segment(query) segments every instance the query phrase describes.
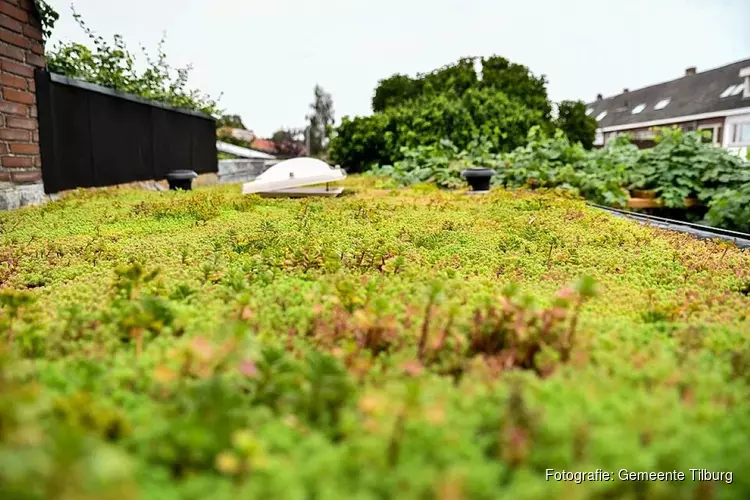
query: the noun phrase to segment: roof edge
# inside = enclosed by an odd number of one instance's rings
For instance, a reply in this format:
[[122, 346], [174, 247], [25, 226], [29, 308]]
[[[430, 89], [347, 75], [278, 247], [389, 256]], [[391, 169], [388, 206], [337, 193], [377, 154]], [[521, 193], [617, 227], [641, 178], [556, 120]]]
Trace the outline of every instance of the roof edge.
[[726, 117], [745, 114], [750, 114], [750, 105], [742, 108], [729, 109], [722, 111], [710, 112], [692, 115], [686, 115], [677, 117], [620, 125], [615, 125], [607, 127], [600, 127], [600, 130], [605, 133], [626, 130], [649, 127], [681, 123], [683, 122], [704, 119]]

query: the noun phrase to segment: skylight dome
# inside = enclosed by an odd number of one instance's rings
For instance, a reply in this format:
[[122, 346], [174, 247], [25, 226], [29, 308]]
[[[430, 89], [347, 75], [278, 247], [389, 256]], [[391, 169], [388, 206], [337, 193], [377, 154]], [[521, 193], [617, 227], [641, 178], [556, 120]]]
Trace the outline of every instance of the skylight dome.
[[660, 110], [664, 108], [671, 102], [671, 98], [666, 98], [668, 99], [663, 99], [658, 102], [654, 107], [655, 110]]
[[346, 177], [346, 172], [338, 167], [332, 167], [323, 161], [312, 158], [295, 158], [283, 161], [271, 167], [253, 181], [243, 185], [243, 194], [263, 193], [272, 192], [281, 194], [289, 189], [319, 184], [339, 181]]

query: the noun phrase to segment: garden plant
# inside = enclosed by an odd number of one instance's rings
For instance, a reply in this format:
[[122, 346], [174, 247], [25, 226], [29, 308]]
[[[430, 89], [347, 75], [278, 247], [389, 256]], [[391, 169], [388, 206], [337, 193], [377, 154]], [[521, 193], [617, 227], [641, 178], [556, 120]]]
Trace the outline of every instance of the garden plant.
[[526, 144], [506, 154], [493, 153], [492, 141], [476, 138], [462, 150], [446, 139], [436, 145], [402, 149], [402, 159], [390, 165], [372, 167], [369, 172], [376, 176], [389, 176], [395, 185], [409, 185], [429, 181], [443, 188], [454, 188], [466, 186], [459, 172], [468, 165], [495, 169], [498, 175], [492, 179], [496, 185], [512, 188], [551, 188], [565, 190], [595, 203], [624, 208], [632, 191], [648, 191], [667, 207], [684, 209], [691, 199], [707, 207], [703, 223], [750, 233], [750, 162], [706, 142], [699, 132], [684, 132], [678, 128], [657, 129], [655, 148], [643, 150], [631, 143], [627, 134], [619, 136], [603, 148], [587, 150], [579, 143], [573, 142], [559, 129], [550, 134], [537, 125], [529, 130]]
[[[393, 178], [350, 176], [343, 198], [290, 200], [241, 196], [239, 185], [161, 193], [111, 188], [73, 192], [45, 205], [0, 215], [0, 499], [329, 499], [748, 498], [750, 494], [750, 255], [730, 245], [649, 228], [588, 207], [580, 198], [550, 192], [496, 189], [480, 198], [426, 184], [396, 189]], [[547, 470], [613, 473], [609, 481], [556, 481]], [[675, 471], [687, 474], [685, 481], [629, 481], [621, 473]], [[733, 472], [732, 481], [692, 481], [690, 469]]]

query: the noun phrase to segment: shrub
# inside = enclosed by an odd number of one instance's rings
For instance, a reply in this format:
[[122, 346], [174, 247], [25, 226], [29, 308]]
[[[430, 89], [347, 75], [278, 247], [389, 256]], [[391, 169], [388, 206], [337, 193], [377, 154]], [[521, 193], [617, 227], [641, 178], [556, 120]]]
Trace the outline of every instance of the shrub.
[[155, 60], [143, 49], [147, 65], [145, 70], [139, 70], [135, 55], [129, 51], [121, 35], [114, 35], [111, 43], [98, 35], [87, 26], [80, 15], [72, 8], [73, 16], [92, 44], [93, 48], [77, 42], [58, 43], [47, 51], [46, 56], [48, 70], [70, 77], [75, 78], [177, 107], [200, 111], [212, 115], [219, 115], [220, 111], [216, 101], [209, 96], [187, 87], [188, 77], [192, 67], [174, 68], [168, 63], [164, 47], [166, 37], [162, 38], [157, 47], [157, 56]]
[[476, 58], [463, 58], [456, 63], [414, 78], [398, 74], [379, 82], [373, 100], [374, 115], [368, 117], [344, 118], [337, 129], [331, 145], [331, 158], [350, 172], [362, 172], [374, 166], [390, 165], [403, 159], [404, 148], [416, 148], [420, 146], [438, 146], [442, 140], [447, 140], [462, 150], [475, 138], [481, 137], [490, 142], [494, 153], [508, 151], [522, 144], [529, 129], [536, 124], [549, 129], [551, 105], [547, 97], [545, 78], [532, 75], [527, 67], [512, 63], [501, 57], [481, 58], [482, 74], [481, 79], [475, 69]]
[[362, 172], [375, 165], [390, 165], [402, 159], [405, 148], [416, 148], [420, 146], [438, 146], [442, 140], [447, 139], [459, 149], [464, 149], [477, 137], [483, 137], [491, 143], [493, 152], [509, 151], [522, 144], [529, 127], [545, 123], [541, 112], [531, 110], [493, 89], [470, 89], [464, 93], [460, 99], [454, 99], [446, 95], [425, 96], [407, 105], [389, 108], [385, 112], [353, 119], [344, 118], [331, 145], [331, 158], [350, 172]]

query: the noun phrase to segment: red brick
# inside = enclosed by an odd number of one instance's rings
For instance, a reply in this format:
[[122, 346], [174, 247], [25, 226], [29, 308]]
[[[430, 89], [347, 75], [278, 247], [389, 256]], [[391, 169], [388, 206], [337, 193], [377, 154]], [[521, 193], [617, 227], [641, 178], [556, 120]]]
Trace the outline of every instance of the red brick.
[[40, 155], [37, 155], [33, 157], [34, 159], [34, 166], [40, 168], [42, 167], [42, 159]]
[[17, 76], [9, 74], [2, 74], [0, 77], [0, 83], [4, 86], [23, 90], [27, 90], [27, 82], [24, 78]]
[[23, 23], [29, 22], [29, 16], [27, 12], [18, 7], [4, 1], [0, 2], [0, 13], [3, 13]]
[[26, 53], [26, 60], [25, 58], [26, 63], [34, 66], [42, 68], [46, 66], [46, 61], [44, 57], [40, 55], [31, 53]]
[[36, 92], [35, 82], [34, 78], [29, 78], [27, 81], [29, 91], [34, 92]]
[[37, 143], [39, 143], [39, 134], [37, 130], [36, 130], [32, 132], [32, 142]]
[[38, 128], [37, 120], [31, 118], [12, 117], [10, 116], [6, 118], [6, 127], [11, 128], [17, 129], [34, 130]]
[[33, 166], [33, 158], [29, 156], [4, 156], [0, 158], [3, 167], [10, 168], [28, 168]]
[[31, 40], [33, 41], [29, 41], [30, 48], [33, 53], [39, 55], [43, 55], [44, 53], [44, 49], [42, 44], [38, 42]]
[[27, 49], [31, 48], [31, 42], [28, 38], [24, 36], [4, 29], [0, 29], [0, 41], [2, 41], [21, 48]]
[[0, 56], [6, 57], [12, 59], [23, 62], [24, 60], [24, 51], [20, 48], [0, 43]]
[[5, 126], [5, 116], [1, 114], [0, 115], [0, 128], [4, 128]]
[[7, 154], [8, 152], [8, 146], [6, 143], [2, 142], [0, 142], [0, 155]]
[[32, 12], [34, 11], [34, 0], [20, 0], [17, 2], [13, 2], [20, 6], [27, 11]]
[[21, 0], [6, 0], [9, 2], [14, 5], [19, 6], [21, 6]]
[[12, 172], [11, 176], [13, 182], [20, 183], [28, 183], [37, 182], [42, 179], [42, 175], [40, 170], [31, 170], [29, 171], [18, 171]]
[[5, 72], [11, 73], [29, 78], [34, 78], [34, 69], [31, 67], [26, 65], [4, 60], [2, 63], [2, 70]]
[[11, 182], [11, 172], [7, 171], [0, 171], [0, 182]]
[[13, 141], [19, 141], [28, 142], [32, 139], [32, 135], [29, 131], [23, 130], [18, 130], [12, 129], [4, 128], [0, 130], [0, 140]]
[[41, 42], [43, 41], [43, 36], [41, 30], [38, 29], [30, 25], [23, 25], [23, 34], [32, 39]]
[[29, 116], [29, 106], [25, 104], [22, 104], [4, 101], [0, 101], [0, 112], [4, 114], [9, 114], [23, 116]]
[[3, 97], [5, 100], [24, 104], [35, 104], [35, 98], [34, 94], [26, 92], [10, 89], [6, 88], [7, 89], [3, 89]]
[[39, 145], [35, 144], [9, 143], [10, 152], [14, 154], [28, 154], [30, 155], [35, 154], [39, 154]]
[[29, 116], [33, 118], [37, 118], [38, 114], [36, 105], [31, 105], [29, 108]]
[[0, 14], [0, 27], [4, 27], [22, 34], [24, 27], [24, 25], [8, 16], [4, 14]]

